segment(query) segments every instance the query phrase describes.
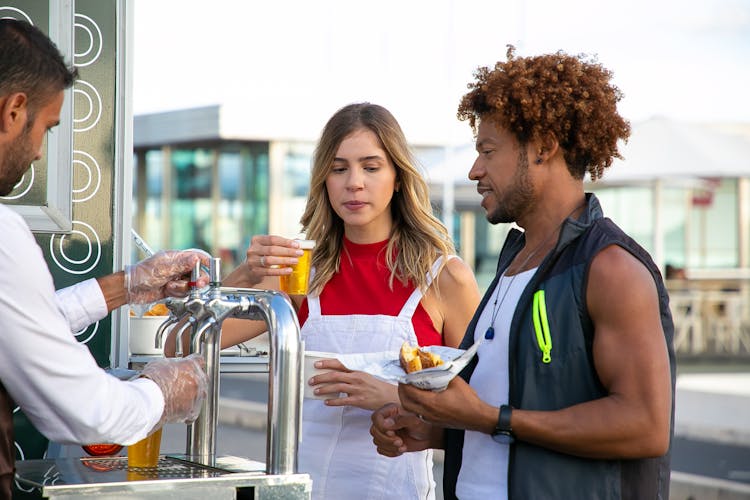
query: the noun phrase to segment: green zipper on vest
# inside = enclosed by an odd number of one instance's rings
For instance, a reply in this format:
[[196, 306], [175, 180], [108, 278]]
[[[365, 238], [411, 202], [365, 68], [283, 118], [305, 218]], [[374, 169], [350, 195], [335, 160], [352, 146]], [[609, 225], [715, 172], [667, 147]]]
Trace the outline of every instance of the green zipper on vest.
[[533, 297], [533, 321], [536, 338], [539, 348], [542, 352], [542, 359], [543, 363], [550, 363], [551, 359], [552, 341], [550, 333], [547, 315], [544, 290], [538, 290]]

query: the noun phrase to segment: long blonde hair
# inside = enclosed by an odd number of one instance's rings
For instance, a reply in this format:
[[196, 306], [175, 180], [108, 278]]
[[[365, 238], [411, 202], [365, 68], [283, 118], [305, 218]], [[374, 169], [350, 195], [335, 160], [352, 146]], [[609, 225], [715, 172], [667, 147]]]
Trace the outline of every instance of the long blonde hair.
[[334, 211], [327, 194], [326, 181], [332, 167], [337, 150], [344, 139], [357, 130], [369, 129], [377, 136], [395, 167], [397, 189], [391, 201], [393, 227], [386, 249], [386, 263], [390, 273], [389, 286], [396, 278], [403, 283], [411, 282], [424, 291], [427, 287], [427, 274], [438, 256], [445, 256], [455, 253], [454, 245], [445, 227], [434, 215], [430, 204], [428, 186], [416, 166], [415, 160], [400, 126], [391, 113], [383, 107], [365, 102], [348, 105], [338, 110], [325, 125], [314, 153], [309, 194], [305, 210], [301, 220], [302, 227], [308, 238], [317, 241], [312, 261], [315, 271], [309, 293], [319, 295], [325, 285], [340, 268], [340, 262], [343, 249], [344, 225], [342, 219]]

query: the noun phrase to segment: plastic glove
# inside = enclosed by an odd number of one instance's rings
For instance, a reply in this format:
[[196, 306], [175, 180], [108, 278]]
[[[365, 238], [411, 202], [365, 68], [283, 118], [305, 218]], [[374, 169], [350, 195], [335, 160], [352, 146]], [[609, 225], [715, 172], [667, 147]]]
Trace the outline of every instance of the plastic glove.
[[205, 370], [205, 362], [202, 356], [198, 354], [193, 354], [183, 358], [162, 358], [148, 362], [139, 376], [149, 378], [158, 385], [164, 396], [165, 406], [161, 421], [153, 428], [158, 429], [165, 423], [190, 423], [196, 420], [200, 413], [202, 403], [206, 396], [208, 380]]
[[[195, 262], [199, 260], [205, 265], [209, 265], [209, 254], [202, 251], [192, 250], [188, 251], [161, 251], [152, 256], [125, 268], [125, 285], [127, 293], [127, 303], [132, 304], [150, 304], [168, 296], [185, 296], [189, 291], [188, 284]], [[203, 272], [197, 284], [199, 288], [208, 285], [208, 276]]]

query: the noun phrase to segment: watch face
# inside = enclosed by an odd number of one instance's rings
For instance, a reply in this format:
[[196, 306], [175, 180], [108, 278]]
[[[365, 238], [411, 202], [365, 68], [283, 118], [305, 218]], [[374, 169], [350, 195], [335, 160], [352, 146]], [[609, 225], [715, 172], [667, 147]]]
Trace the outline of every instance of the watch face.
[[510, 432], [504, 431], [500, 431], [492, 434], [492, 439], [496, 442], [503, 444], [509, 444], [513, 443], [514, 439]]

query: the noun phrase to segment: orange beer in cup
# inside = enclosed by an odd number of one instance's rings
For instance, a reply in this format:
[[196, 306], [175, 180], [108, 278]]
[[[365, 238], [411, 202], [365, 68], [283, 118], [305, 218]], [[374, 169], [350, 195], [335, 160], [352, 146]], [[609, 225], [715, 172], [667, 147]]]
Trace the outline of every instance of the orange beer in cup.
[[162, 428], [159, 429], [147, 437], [138, 442], [128, 446], [127, 452], [128, 460], [128, 466], [136, 468], [153, 468], [157, 466], [160, 449], [160, 445], [162, 433]]
[[296, 240], [303, 251], [303, 255], [299, 257], [296, 265], [291, 266], [293, 270], [291, 274], [280, 276], [280, 289], [290, 295], [307, 295], [308, 284], [310, 273], [312, 252], [315, 246], [315, 240]]

